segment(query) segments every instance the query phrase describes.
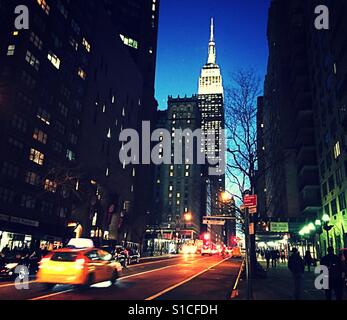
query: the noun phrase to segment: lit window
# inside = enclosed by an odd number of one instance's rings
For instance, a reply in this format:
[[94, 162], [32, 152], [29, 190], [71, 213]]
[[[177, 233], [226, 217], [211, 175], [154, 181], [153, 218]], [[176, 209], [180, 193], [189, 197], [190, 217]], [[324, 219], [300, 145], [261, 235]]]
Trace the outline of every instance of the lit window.
[[14, 36], [18, 36], [19, 34], [19, 32], [17, 31], [13, 31], [12, 35]]
[[7, 56], [13, 56], [15, 51], [15, 45], [9, 45], [7, 51]]
[[336, 160], [341, 154], [340, 142], [339, 141], [335, 144], [334, 149], [334, 156]]
[[46, 178], [44, 185], [44, 189], [49, 192], [56, 193], [57, 189], [57, 183], [51, 180], [47, 179]]
[[85, 48], [87, 52], [90, 52], [91, 50], [91, 46], [85, 38], [83, 38], [82, 43], [82, 44]]
[[55, 54], [50, 51], [48, 54], [48, 59], [52, 64], [55, 68], [59, 70], [60, 68], [60, 60]]
[[36, 128], [34, 131], [33, 135], [33, 139], [38, 141], [44, 144], [48, 143], [47, 142], [47, 134], [46, 134], [42, 131]]
[[79, 68], [78, 73], [78, 75], [81, 79], [85, 80], [86, 78], [86, 73], [83, 69]]
[[73, 161], [75, 160], [75, 153], [70, 150], [67, 150], [66, 157], [68, 160]]
[[45, 158], [44, 154], [40, 152], [39, 151], [32, 148], [30, 151], [30, 153], [29, 160], [37, 164], [42, 166], [44, 162], [44, 158]]
[[37, 118], [39, 119], [43, 122], [48, 125], [50, 125], [50, 119], [51, 117], [49, 113], [45, 110], [41, 108], [38, 109]]
[[48, 5], [47, 4], [45, 0], [37, 0], [37, 2], [46, 14], [49, 15], [50, 11], [50, 6]]
[[121, 34], [120, 37], [124, 44], [132, 48], [137, 49], [138, 49], [139, 45], [138, 46], [138, 41], [135, 40], [125, 36]]

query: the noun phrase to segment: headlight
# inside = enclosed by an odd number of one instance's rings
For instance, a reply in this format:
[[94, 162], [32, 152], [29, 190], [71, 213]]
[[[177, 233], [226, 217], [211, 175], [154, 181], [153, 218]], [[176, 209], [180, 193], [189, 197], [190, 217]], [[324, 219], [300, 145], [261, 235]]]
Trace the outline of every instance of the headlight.
[[13, 269], [17, 267], [18, 265], [18, 263], [8, 263], [10, 264], [6, 264], [5, 267], [5, 268], [9, 269]]

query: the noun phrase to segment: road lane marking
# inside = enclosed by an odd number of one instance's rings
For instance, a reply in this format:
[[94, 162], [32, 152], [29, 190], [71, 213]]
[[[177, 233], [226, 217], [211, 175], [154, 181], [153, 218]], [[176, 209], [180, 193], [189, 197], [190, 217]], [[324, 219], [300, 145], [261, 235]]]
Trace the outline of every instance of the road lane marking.
[[70, 289], [65, 291], [49, 294], [42, 296], [30, 299], [28, 300], [34, 301], [46, 299], [52, 297], [66, 293], [71, 292], [76, 290], [74, 289]]
[[240, 281], [244, 266], [245, 260], [244, 258], [241, 264], [239, 272], [235, 283], [232, 291], [231, 296], [230, 298], [232, 299], [236, 298], [239, 294], [238, 287], [239, 281]]
[[123, 280], [134, 277], [139, 276], [146, 274], [151, 273], [162, 270], [169, 268], [171, 268], [175, 266], [178, 266], [176, 265], [170, 265], [172, 266], [168, 266], [164, 267], [151, 270], [139, 273], [138, 273], [131, 275], [125, 276], [117, 279], [119, 280]]
[[141, 264], [131, 265], [127, 267], [128, 269], [132, 268], [139, 267], [147, 265], [159, 263], [166, 262], [166, 261], [168, 262], [180, 259], [182, 258], [180, 257], [176, 258], [166, 259], [156, 261], [140, 263]]
[[158, 293], [145, 299], [145, 301], [150, 301], [155, 299], [169, 292], [186, 283], [189, 282], [194, 279], [207, 272], [221, 264], [230, 259], [230, 257], [229, 257], [225, 259], [196, 274], [190, 277], [189, 278], [178, 283]]
[[[17, 284], [14, 283], [10, 283], [6, 284], [0, 285], [0, 288], [2, 288], [14, 286]], [[34, 283], [37, 281], [35, 280], [31, 280], [33, 281], [25, 282], [21, 282], [20, 285], [25, 285], [29, 284]]]

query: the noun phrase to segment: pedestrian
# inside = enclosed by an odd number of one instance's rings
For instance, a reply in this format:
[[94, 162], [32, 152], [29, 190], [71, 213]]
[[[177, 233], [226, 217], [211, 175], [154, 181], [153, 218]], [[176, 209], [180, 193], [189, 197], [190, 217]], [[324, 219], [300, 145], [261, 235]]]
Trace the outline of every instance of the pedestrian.
[[286, 254], [284, 249], [282, 249], [281, 253], [281, 257], [282, 263], [285, 263], [286, 259]]
[[267, 249], [265, 253], [265, 257], [267, 264], [267, 269], [271, 268], [270, 267], [271, 253], [268, 249]]
[[304, 256], [305, 269], [307, 265], [308, 269], [308, 271], [311, 272], [311, 266], [313, 262], [313, 259], [311, 255], [310, 251], [306, 251], [305, 258]]
[[292, 255], [289, 257], [288, 262], [288, 267], [292, 274], [294, 283], [294, 297], [297, 301], [301, 299], [301, 294], [302, 288], [301, 290], [302, 282], [302, 278], [304, 273], [305, 267], [304, 262], [300, 255], [298, 251], [295, 247], [292, 251]]
[[7, 245], [2, 249], [1, 253], [5, 256], [7, 256], [10, 252], [9, 246]]
[[277, 252], [273, 249], [271, 252], [271, 257], [272, 267], [276, 268], [277, 266], [277, 258], [278, 260], [277, 256]]
[[328, 254], [322, 258], [320, 263], [322, 266], [326, 266], [329, 270], [329, 289], [325, 290], [326, 298], [328, 301], [332, 300], [332, 292], [334, 291], [337, 300], [342, 300], [343, 296], [343, 288], [344, 284], [343, 275], [343, 268], [342, 259], [335, 255], [333, 247], [328, 247]]
[[261, 250], [261, 255], [263, 261], [265, 257], [265, 251], [263, 250]]

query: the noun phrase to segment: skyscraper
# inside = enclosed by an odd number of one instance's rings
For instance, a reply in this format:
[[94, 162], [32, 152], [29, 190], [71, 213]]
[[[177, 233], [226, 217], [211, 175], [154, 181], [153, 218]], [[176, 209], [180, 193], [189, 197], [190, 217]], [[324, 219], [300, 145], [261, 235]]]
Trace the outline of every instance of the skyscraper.
[[[201, 115], [201, 126], [202, 130], [206, 136], [203, 140], [203, 145], [202, 147], [205, 151], [207, 160], [220, 159], [219, 163], [225, 163], [221, 161], [225, 156], [222, 136], [225, 125], [224, 102], [224, 94], [223, 81], [220, 68], [217, 63], [217, 56], [214, 29], [214, 20], [212, 17], [211, 21], [207, 63], [203, 66], [199, 80], [198, 98], [199, 102], [199, 108]], [[211, 211], [207, 214], [218, 215], [222, 214], [222, 208], [220, 198], [220, 194], [225, 188], [225, 176], [223, 168], [218, 168], [220, 175], [214, 176], [207, 176], [208, 194], [210, 198], [206, 200]], [[214, 227], [208, 231], [213, 232], [211, 240], [219, 243], [222, 239], [221, 227]], [[214, 141], [210, 139], [209, 135], [215, 135]]]
[[[113, 23], [116, 26], [118, 34], [137, 65], [142, 75], [143, 81], [141, 104], [139, 107], [138, 127], [140, 128], [143, 121], [151, 121], [152, 127], [155, 127], [155, 118], [157, 106], [154, 89], [156, 68], [157, 46], [160, 0], [103, 0]], [[150, 217], [153, 211], [151, 206], [152, 192], [152, 188], [143, 188], [143, 181], [153, 181], [154, 177], [154, 165], [139, 165], [136, 170], [136, 184], [134, 188], [135, 196], [135, 209], [138, 214], [136, 223], [144, 225], [150, 221], [145, 217]]]
[[[62, 241], [66, 234], [66, 226], [79, 224], [83, 226], [83, 236], [134, 241], [135, 236], [129, 221], [133, 219], [135, 177], [133, 167], [124, 168], [115, 158], [121, 147], [118, 136], [122, 128], [136, 128], [143, 86], [142, 75], [133, 59], [119, 37], [115, 38], [116, 28], [110, 21], [102, 2], [93, 0], [57, 1], [8, 1], [0, 3], [0, 19], [3, 23], [0, 34], [0, 204], [2, 209], [0, 217], [0, 248], [7, 244], [11, 246], [34, 245], [42, 241], [47, 242]], [[19, 4], [27, 4], [30, 14], [30, 30], [13, 30], [14, 7]]]

